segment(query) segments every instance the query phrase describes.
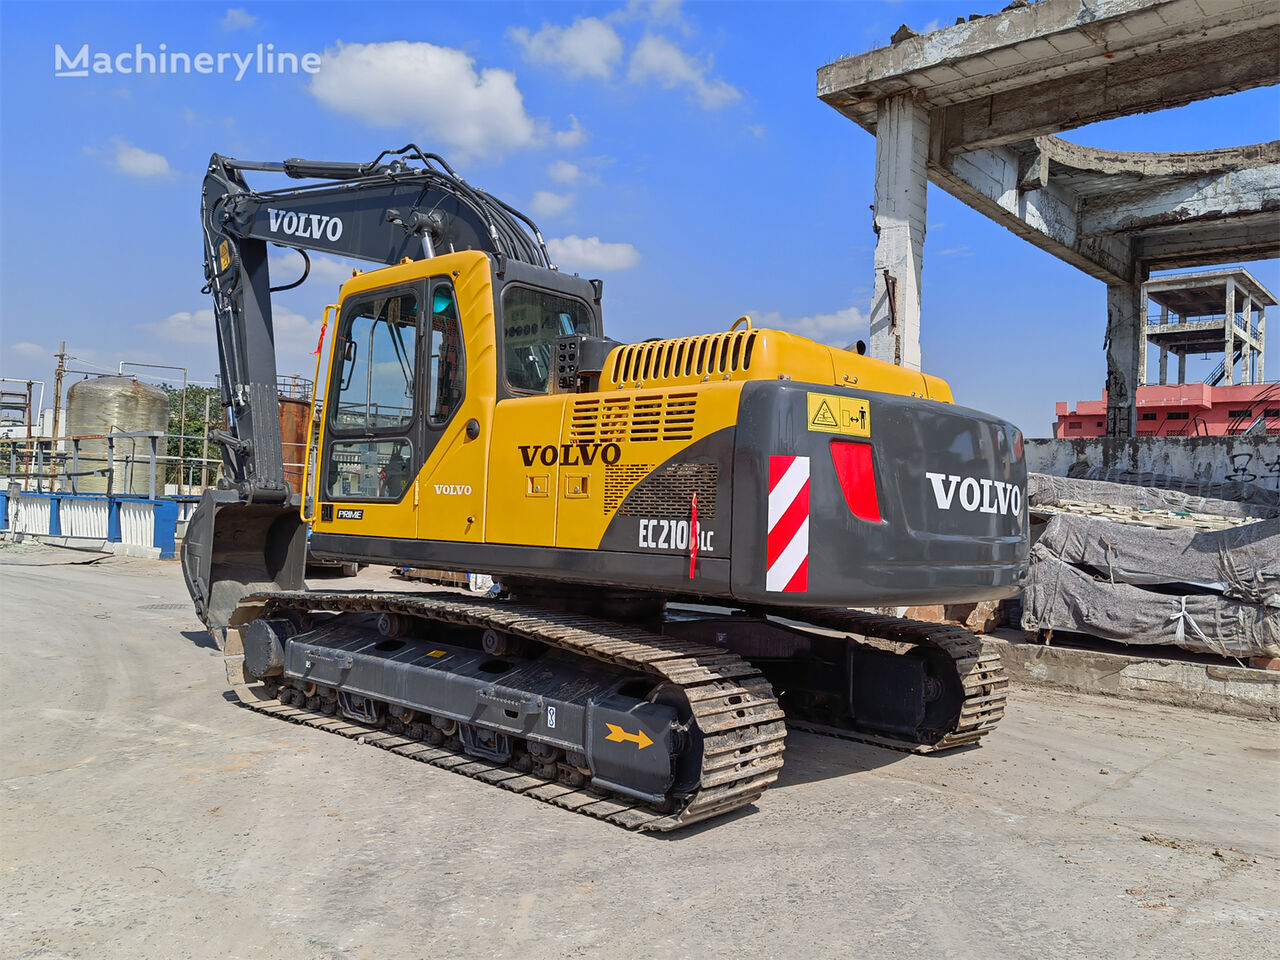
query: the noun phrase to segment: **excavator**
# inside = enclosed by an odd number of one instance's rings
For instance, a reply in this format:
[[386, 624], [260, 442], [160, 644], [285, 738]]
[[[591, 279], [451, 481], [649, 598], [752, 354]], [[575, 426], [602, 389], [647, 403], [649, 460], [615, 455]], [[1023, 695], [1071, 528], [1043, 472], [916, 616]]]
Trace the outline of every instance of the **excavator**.
[[[906, 606], [1007, 598], [1017, 592], [1029, 556], [1023, 437], [1011, 423], [957, 405], [943, 380], [741, 319], [717, 333], [623, 344], [604, 335], [601, 282], [557, 269], [533, 220], [461, 178], [442, 158], [410, 145], [363, 163], [210, 159], [202, 194], [206, 289], [214, 303], [226, 429], [214, 431], [224, 468], [191, 517], [180, 560], [197, 613], [224, 649], [235, 696], [255, 710], [338, 734], [633, 830], [670, 831], [751, 805], [780, 774], [788, 725], [910, 752], [929, 753], [977, 743], [1002, 716], [1008, 682], [998, 656], [963, 627], [894, 617]], [[312, 401], [313, 451], [300, 491], [286, 483], [281, 450], [271, 296], [269, 271], [268, 244], [308, 253], [354, 258], [380, 265], [348, 278], [324, 315]], [[334, 561], [489, 573], [494, 591], [308, 590], [303, 577], [309, 541], [313, 555]], [[245, 173], [307, 182], [250, 190]]]

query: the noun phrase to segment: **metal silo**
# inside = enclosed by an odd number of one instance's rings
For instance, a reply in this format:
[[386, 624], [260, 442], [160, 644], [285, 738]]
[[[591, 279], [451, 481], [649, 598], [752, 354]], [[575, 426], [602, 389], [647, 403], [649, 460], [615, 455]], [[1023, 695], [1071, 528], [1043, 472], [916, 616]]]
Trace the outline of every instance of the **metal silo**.
[[[67, 395], [67, 437], [104, 437], [79, 441], [78, 471], [105, 470], [108, 465], [108, 442], [104, 436], [112, 433], [167, 432], [170, 410], [167, 396], [162, 389], [140, 383], [130, 377], [105, 376], [79, 381], [71, 386]], [[150, 468], [151, 441], [147, 438], [114, 438], [112, 493], [147, 496], [150, 492], [151, 475]], [[75, 486], [80, 493], [107, 493], [107, 476], [103, 475], [76, 477]], [[168, 452], [163, 436], [158, 442], [157, 455], [162, 457]], [[163, 492], [163, 468], [158, 464], [157, 491]], [[68, 443], [67, 471], [72, 472], [70, 447]]]

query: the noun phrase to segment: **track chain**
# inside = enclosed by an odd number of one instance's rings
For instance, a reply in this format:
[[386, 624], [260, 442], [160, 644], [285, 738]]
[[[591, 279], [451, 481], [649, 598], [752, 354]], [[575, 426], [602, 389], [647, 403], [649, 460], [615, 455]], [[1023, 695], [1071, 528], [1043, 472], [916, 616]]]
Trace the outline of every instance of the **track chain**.
[[951, 657], [964, 690], [964, 696], [955, 726], [936, 742], [928, 744], [866, 732], [789, 719], [788, 724], [799, 729], [877, 745], [905, 752], [932, 753], [974, 744], [991, 731], [1003, 716], [1010, 681], [999, 656], [968, 629], [952, 624], [942, 624], [836, 608], [797, 611], [783, 615], [802, 623], [897, 643], [935, 647]]
[[675, 807], [665, 811], [629, 797], [541, 779], [502, 764], [461, 754], [369, 726], [268, 700], [247, 684], [232, 684], [239, 701], [256, 711], [353, 738], [562, 807], [636, 830], [670, 831], [752, 804], [779, 775], [786, 731], [783, 713], [766, 678], [749, 663], [723, 649], [654, 634], [638, 627], [534, 606], [458, 595], [444, 599], [423, 594], [290, 592], [254, 595], [243, 600], [232, 620], [232, 626], [288, 612], [395, 613], [481, 629], [489, 628], [653, 676], [682, 687], [704, 739], [700, 787], [690, 795], [672, 799]]

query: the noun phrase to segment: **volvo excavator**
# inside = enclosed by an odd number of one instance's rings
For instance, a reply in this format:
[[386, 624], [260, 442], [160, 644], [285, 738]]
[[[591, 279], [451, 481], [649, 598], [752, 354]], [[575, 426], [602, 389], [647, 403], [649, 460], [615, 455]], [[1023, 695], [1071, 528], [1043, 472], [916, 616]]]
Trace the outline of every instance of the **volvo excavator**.
[[[1009, 422], [957, 405], [943, 380], [741, 320], [719, 333], [625, 344], [607, 338], [602, 323], [602, 283], [556, 269], [535, 223], [506, 203], [468, 184], [441, 158], [411, 145], [365, 163], [249, 162], [213, 155], [202, 186], [205, 274], [214, 305], [227, 429], [214, 432], [224, 460], [218, 487], [205, 492], [182, 545], [182, 570], [199, 616], [225, 649], [236, 695], [250, 708], [347, 736], [629, 829], [669, 831], [752, 804], [779, 775], [788, 724], [916, 753], [974, 744], [1001, 719], [1008, 682], [998, 657], [965, 629], [868, 612], [874, 609], [1004, 598], [1016, 593], [1029, 556], [1023, 438]], [[379, 263], [347, 280], [325, 314], [313, 400], [314, 450], [300, 491], [283, 474], [271, 308], [270, 244]], [[309, 591], [302, 580], [309, 541], [316, 557], [348, 562], [486, 572], [501, 584], [494, 596], [442, 591]], [[252, 190], [245, 173], [307, 182]]]

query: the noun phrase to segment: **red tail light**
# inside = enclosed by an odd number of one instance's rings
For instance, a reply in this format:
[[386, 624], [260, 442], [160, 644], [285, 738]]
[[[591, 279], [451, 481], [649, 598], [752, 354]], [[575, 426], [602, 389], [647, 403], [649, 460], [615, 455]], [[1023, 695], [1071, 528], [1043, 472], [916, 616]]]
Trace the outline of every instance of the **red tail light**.
[[867, 443], [832, 441], [830, 445], [831, 455], [843, 495], [849, 508], [854, 515], [868, 522], [881, 522], [882, 518], [879, 510], [871, 445]]

